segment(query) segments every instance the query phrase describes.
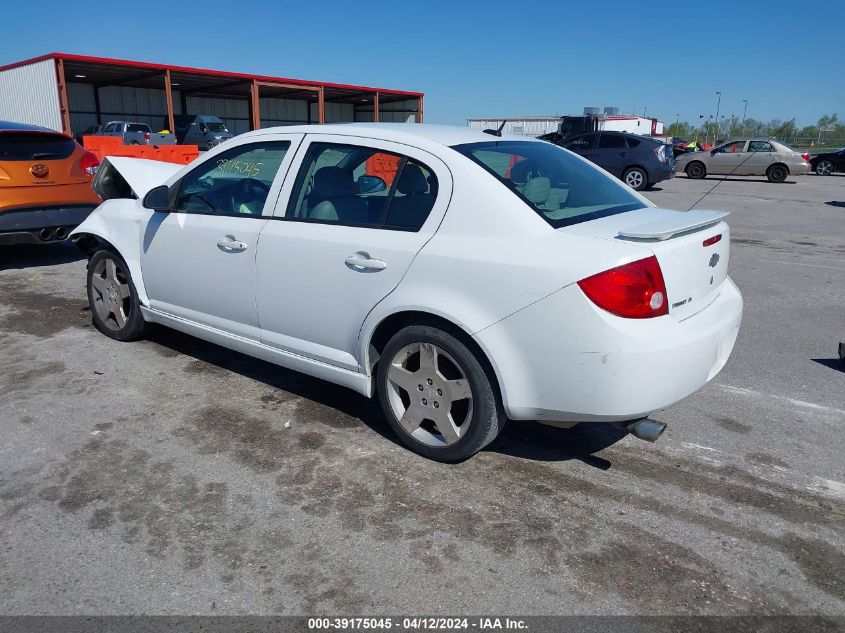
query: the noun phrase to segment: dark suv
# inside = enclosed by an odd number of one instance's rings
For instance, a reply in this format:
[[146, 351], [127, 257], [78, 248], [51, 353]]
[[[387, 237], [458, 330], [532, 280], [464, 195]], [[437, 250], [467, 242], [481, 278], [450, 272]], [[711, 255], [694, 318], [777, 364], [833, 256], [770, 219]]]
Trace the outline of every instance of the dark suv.
[[563, 138], [558, 134], [548, 134], [539, 138], [551, 142], [574, 152], [588, 159], [617, 177], [637, 191], [650, 187], [658, 182], [674, 177], [675, 169], [675, 161], [671, 146], [647, 137], [621, 132], [606, 131], [608, 132], [589, 132]]

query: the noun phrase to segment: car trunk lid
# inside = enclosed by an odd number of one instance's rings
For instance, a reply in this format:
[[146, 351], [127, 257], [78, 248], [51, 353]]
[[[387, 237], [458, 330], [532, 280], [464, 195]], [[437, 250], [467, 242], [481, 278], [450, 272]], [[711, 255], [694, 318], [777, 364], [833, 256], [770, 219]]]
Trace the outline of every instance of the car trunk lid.
[[681, 212], [657, 208], [646, 208], [573, 225], [558, 230], [587, 236], [635, 244], [655, 255], [660, 265], [666, 286], [670, 314], [679, 320], [690, 317], [706, 307], [715, 299], [727, 277], [730, 246], [729, 226], [723, 221], [728, 212], [700, 210]]
[[0, 188], [23, 187], [49, 187], [90, 182], [91, 178], [79, 164], [82, 153], [77, 151], [77, 144], [69, 137], [58, 133], [31, 131], [7, 131], [0, 133]]

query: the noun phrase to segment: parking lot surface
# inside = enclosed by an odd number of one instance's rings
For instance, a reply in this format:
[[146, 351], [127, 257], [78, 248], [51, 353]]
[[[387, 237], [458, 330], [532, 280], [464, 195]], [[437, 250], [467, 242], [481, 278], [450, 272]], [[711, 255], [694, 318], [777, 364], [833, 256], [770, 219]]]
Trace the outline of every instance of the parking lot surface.
[[[732, 211], [732, 276], [745, 296], [745, 316], [735, 351], [725, 369], [702, 391], [653, 417], [670, 425], [654, 446], [600, 424], [561, 430], [530, 423], [510, 423], [496, 443], [469, 461], [452, 466], [426, 461], [396, 444], [374, 403], [345, 390], [159, 327], [145, 341], [123, 345], [101, 335], [91, 326], [84, 286], [85, 262], [72, 246], [5, 249], [0, 259], [0, 614], [488, 613], [541, 614], [844, 614], [845, 603], [845, 376], [835, 348], [845, 337], [845, 177], [807, 176], [777, 186], [758, 179], [729, 178], [697, 207]], [[645, 194], [661, 207], [686, 209], [716, 182], [678, 177]]]

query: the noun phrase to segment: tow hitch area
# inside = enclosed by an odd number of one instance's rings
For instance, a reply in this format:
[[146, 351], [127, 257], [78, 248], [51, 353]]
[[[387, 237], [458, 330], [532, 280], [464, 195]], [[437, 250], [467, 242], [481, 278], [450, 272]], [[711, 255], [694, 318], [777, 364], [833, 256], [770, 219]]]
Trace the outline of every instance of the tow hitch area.
[[640, 439], [651, 442], [656, 442], [668, 426], [664, 423], [652, 420], [648, 418], [643, 418], [632, 422], [622, 422], [614, 424], [619, 428], [626, 431], [631, 434]]

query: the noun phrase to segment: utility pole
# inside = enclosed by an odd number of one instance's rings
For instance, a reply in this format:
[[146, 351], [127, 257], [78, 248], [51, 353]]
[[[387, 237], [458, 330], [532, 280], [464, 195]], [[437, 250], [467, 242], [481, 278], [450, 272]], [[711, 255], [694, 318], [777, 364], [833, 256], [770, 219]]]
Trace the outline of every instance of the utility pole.
[[744, 104], [743, 114], [742, 119], [742, 124], [744, 127], [744, 122], [746, 117], [747, 103], [747, 99], [743, 99], [742, 101]]
[[719, 117], [719, 113], [721, 97], [721, 91], [716, 91], [716, 94], [718, 97], [716, 115], [715, 122], [716, 120], [716, 130], [715, 135], [718, 136]]

